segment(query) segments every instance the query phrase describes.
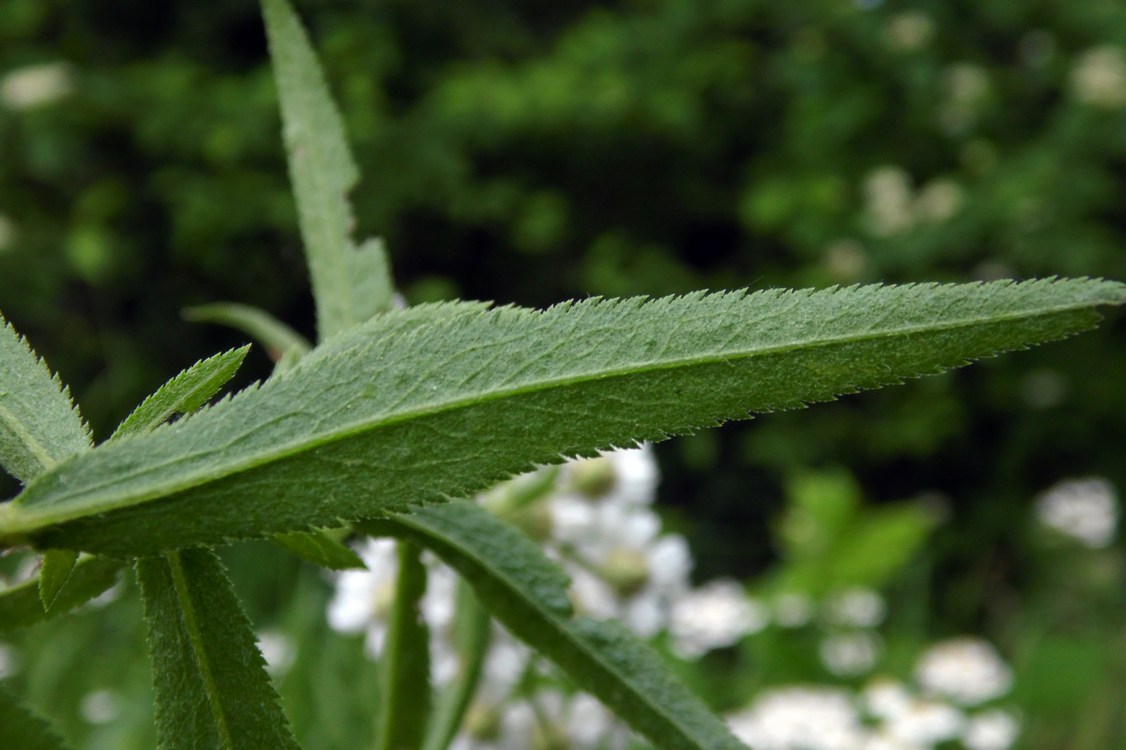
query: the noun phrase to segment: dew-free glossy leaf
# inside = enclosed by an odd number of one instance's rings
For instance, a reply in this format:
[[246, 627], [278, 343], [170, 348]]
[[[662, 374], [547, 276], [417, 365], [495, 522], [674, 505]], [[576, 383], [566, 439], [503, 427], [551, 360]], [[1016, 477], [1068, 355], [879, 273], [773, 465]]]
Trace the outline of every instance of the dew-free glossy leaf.
[[295, 350], [300, 356], [310, 352], [311, 346], [305, 338], [288, 326], [265, 311], [255, 307], [238, 303], [220, 302], [185, 308], [181, 314], [187, 321], [215, 323], [228, 326], [244, 332], [265, 347], [272, 360], [279, 361], [289, 350]]
[[[961, 365], [970, 360], [1066, 336], [1097, 323], [1096, 304], [1120, 304], [1126, 296], [1124, 285], [1092, 280], [1050, 280], [1011, 284], [875, 286], [820, 291], [698, 294], [668, 299], [590, 300], [539, 311], [505, 308], [447, 318], [386, 337], [373, 324], [370, 341], [323, 357], [312, 355], [292, 370], [171, 425], [73, 457], [36, 479], [14, 501], [0, 506], [0, 540], [28, 538], [40, 546], [77, 548], [127, 555], [344, 522], [478, 492], [512, 475], [571, 456], [692, 431], [757, 412], [791, 408]], [[394, 328], [397, 313], [377, 317]]]
[[285, 0], [263, 0], [262, 5], [282, 114], [284, 139], [317, 311], [318, 338], [322, 341], [381, 312], [391, 310], [393, 290], [386, 255], [379, 241], [370, 240], [357, 247], [351, 238], [354, 223], [347, 195], [360, 177], [346, 141], [343, 123], [329, 93], [321, 67], [296, 14]]
[[458, 501], [396, 516], [370, 525], [370, 530], [395, 534], [432, 550], [471, 584], [481, 601], [508, 630], [561, 667], [580, 688], [592, 694], [662, 750], [734, 750], [744, 747], [727, 729], [669, 670], [655, 653], [619, 625], [571, 616], [564, 574], [523, 534], [470, 501]]
[[138, 559], [136, 568], [143, 600], [154, 679], [159, 750], [211, 748], [218, 750], [245, 750], [253, 748], [298, 749], [267, 673], [249, 621], [243, 612], [218, 557], [210, 549], [198, 548]]
[[6, 632], [29, 626], [65, 613], [87, 602], [107, 590], [116, 582], [118, 574], [123, 565], [122, 561], [116, 559], [92, 556], [84, 556], [79, 559], [64, 584], [55, 595], [49, 610], [44, 611], [38, 579], [31, 579], [16, 586], [0, 590], [0, 633]]
[[66, 389], [20, 335], [0, 315], [0, 463], [13, 476], [24, 483], [59, 461], [89, 448], [91, 443], [89, 432], [78, 411], [71, 401]]
[[37, 716], [24, 706], [7, 688], [0, 686], [0, 747], [15, 750], [65, 750], [66, 746], [46, 721]]
[[39, 588], [40, 596], [44, 611], [49, 610], [61, 590], [69, 578], [77, 562], [78, 554], [75, 550], [49, 549], [44, 554], [39, 577]]
[[114, 439], [149, 431], [174, 416], [190, 414], [202, 407], [235, 374], [249, 350], [249, 345], [221, 353], [196, 363], [167, 382], [140, 404], [119, 426], [110, 438]]

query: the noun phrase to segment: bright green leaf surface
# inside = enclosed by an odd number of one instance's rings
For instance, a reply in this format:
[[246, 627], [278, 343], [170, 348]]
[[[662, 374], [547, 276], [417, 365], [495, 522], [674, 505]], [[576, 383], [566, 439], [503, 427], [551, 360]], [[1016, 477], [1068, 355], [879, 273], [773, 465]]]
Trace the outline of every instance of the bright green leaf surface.
[[44, 611], [49, 610], [58, 594], [69, 578], [76, 564], [79, 555], [75, 550], [55, 549], [49, 549], [44, 554], [39, 579], [39, 588], [40, 596]]
[[66, 390], [20, 335], [0, 315], [0, 464], [16, 478], [25, 483], [59, 461], [89, 448], [91, 443], [89, 432]]
[[249, 345], [219, 354], [198, 362], [171, 379], [141, 403], [119, 426], [111, 437], [113, 439], [149, 431], [174, 416], [190, 414], [202, 407], [235, 374], [249, 350]]
[[[326, 525], [478, 492], [511, 475], [573, 455], [664, 437], [765, 411], [790, 408], [964, 364], [973, 359], [1062, 337], [1097, 323], [1096, 305], [1122, 303], [1126, 286], [1099, 280], [1051, 280], [1013, 284], [874, 286], [822, 291], [699, 294], [657, 300], [585, 301], [540, 311], [506, 308], [448, 318], [388, 337], [371, 327], [371, 342], [321, 357], [312, 356], [289, 372], [170, 426], [73, 457], [35, 480], [12, 502], [0, 507], [0, 539], [30, 538], [43, 547], [71, 547], [124, 555]], [[394, 328], [396, 313], [378, 317]]]
[[720, 750], [744, 747], [711, 712], [676, 679], [656, 654], [619, 625], [571, 617], [565, 577], [526, 536], [469, 501], [462, 501], [426, 508], [373, 524], [371, 530], [396, 533], [434, 551], [471, 584], [482, 602], [511, 632], [560, 666], [582, 690], [590, 692], [662, 750]]
[[218, 557], [210, 550], [198, 548], [137, 560], [137, 570], [143, 601], [153, 667], [159, 749], [215, 748], [219, 750], [246, 750], [250, 748], [298, 749], [271, 683], [248, 620], [244, 614]]
[[0, 589], [0, 633], [26, 627], [67, 612], [97, 596], [111, 587], [117, 579], [117, 575], [123, 564], [120, 560], [90, 556], [79, 559], [64, 584], [56, 594], [48, 611], [44, 611], [38, 579], [32, 579], [7, 589]]
[[66, 746], [45, 721], [32, 713], [26, 708], [5, 688], [0, 685], [0, 747], [12, 750], [64, 750]]
[[347, 196], [360, 177], [347, 145], [343, 123], [330, 96], [321, 68], [299, 19], [285, 0], [263, 0], [262, 7], [280, 102], [289, 167], [316, 305], [319, 339], [323, 341], [379, 312], [391, 310], [393, 290], [386, 255], [380, 242], [371, 240], [357, 247], [351, 239], [353, 220]]
[[302, 336], [288, 326], [261, 309], [244, 304], [223, 302], [196, 306], [184, 309], [182, 313], [184, 319], [194, 322], [206, 322], [226, 325], [246, 333], [266, 348], [272, 360], [279, 361], [289, 350], [294, 350], [303, 355], [311, 349], [309, 342]]

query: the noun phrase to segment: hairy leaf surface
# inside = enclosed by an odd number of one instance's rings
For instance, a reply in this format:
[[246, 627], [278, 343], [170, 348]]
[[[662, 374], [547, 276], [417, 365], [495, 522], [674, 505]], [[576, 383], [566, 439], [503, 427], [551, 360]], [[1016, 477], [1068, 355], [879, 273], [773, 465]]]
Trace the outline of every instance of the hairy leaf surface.
[[15, 750], [65, 750], [66, 746], [46, 721], [37, 716], [24, 706], [4, 687], [0, 685], [0, 747]]
[[395, 534], [432, 550], [471, 584], [481, 601], [511, 632], [560, 666], [580, 688], [592, 694], [662, 750], [720, 750], [744, 747], [704, 705], [673, 676], [658, 656], [620, 625], [571, 616], [566, 577], [525, 535], [471, 502], [461, 501], [427, 508], [371, 524], [370, 531]]
[[318, 338], [322, 341], [391, 307], [393, 291], [386, 254], [379, 240], [370, 240], [357, 247], [352, 240], [353, 218], [347, 196], [360, 177], [346, 142], [343, 123], [329, 93], [320, 65], [296, 14], [285, 0], [262, 0], [263, 12], [280, 102], [290, 172], [317, 310]]
[[115, 583], [123, 562], [117, 559], [92, 556], [86, 556], [79, 559], [62, 586], [56, 593], [48, 610], [44, 611], [38, 579], [31, 579], [15, 586], [0, 590], [0, 633], [6, 632], [29, 626], [57, 616], [84, 604], [108, 589]]
[[[666, 299], [590, 300], [539, 311], [505, 308], [447, 318], [386, 337], [374, 325], [369, 342], [299, 363], [293, 370], [172, 425], [75, 456], [35, 480], [14, 501], [0, 507], [0, 538], [29, 538], [40, 546], [77, 548], [127, 555], [353, 520], [480, 491], [511, 475], [570, 456], [665, 437], [759, 412], [790, 408], [964, 364], [973, 359], [1062, 337], [1097, 323], [1096, 305], [1122, 303], [1126, 287], [1107, 281], [1051, 280], [1012, 284], [873, 286], [821, 291], [698, 294]], [[393, 329], [397, 314], [378, 317]]]
[[25, 483], [59, 461], [89, 448], [91, 441], [88, 429], [63, 386], [21, 336], [0, 315], [0, 464], [17, 479]]
[[159, 750], [214, 748], [218, 750], [244, 750], [248, 748], [298, 749], [271, 683], [248, 620], [244, 614], [218, 557], [211, 550], [199, 548], [139, 559], [137, 565], [153, 667]]

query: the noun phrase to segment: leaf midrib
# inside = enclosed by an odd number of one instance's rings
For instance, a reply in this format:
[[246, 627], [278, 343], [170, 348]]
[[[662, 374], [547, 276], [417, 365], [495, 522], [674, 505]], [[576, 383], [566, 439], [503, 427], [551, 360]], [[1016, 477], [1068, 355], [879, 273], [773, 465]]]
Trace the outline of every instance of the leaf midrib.
[[48, 469], [57, 462], [46, 448], [27, 427], [26, 423], [4, 405], [0, 403], [0, 420], [9, 427], [29, 453], [38, 463], [38, 468], [40, 472]]
[[[946, 322], [910, 324], [856, 334], [844, 334], [764, 347], [735, 354], [713, 354], [667, 360], [639, 362], [627, 367], [582, 372], [563, 377], [549, 378], [518, 386], [503, 388], [399, 412], [360, 422], [269, 450], [254, 453], [244, 460], [233, 462], [216, 472], [204, 474], [194, 473], [183, 479], [162, 484], [158, 481], [148, 490], [125, 496], [127, 500], [123, 502], [120, 496], [97, 503], [83, 504], [76, 515], [66, 506], [59, 512], [19, 504], [19, 496], [9, 504], [10, 521], [3, 524], [7, 533], [17, 534], [91, 515], [135, 507], [152, 500], [182, 492], [365, 433], [462, 408], [596, 380], [607, 380], [663, 370], [674, 370], [715, 363], [781, 354], [799, 349], [815, 349], [930, 331], [954, 330], [1015, 320], [1029, 320], [1088, 310], [1092, 304], [1088, 302], [1036, 310], [969, 317]], [[88, 493], [116, 484], [122, 475], [113, 479], [87, 486]], [[150, 465], [143, 470], [148, 474], [154, 467]]]

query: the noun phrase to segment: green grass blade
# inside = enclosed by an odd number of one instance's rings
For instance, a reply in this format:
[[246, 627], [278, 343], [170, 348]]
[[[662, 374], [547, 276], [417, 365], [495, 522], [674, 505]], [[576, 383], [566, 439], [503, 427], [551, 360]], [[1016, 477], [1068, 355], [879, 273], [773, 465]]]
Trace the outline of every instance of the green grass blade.
[[113, 434], [110, 440], [149, 431], [173, 417], [191, 414], [203, 406], [237, 371], [249, 350], [248, 345], [197, 362], [167, 382], [147, 398], [122, 422]]
[[24, 483], [65, 458], [88, 449], [91, 443], [89, 431], [62, 384], [22, 337], [0, 315], [0, 463], [13, 476]]
[[40, 594], [40, 586], [37, 579], [32, 579], [15, 586], [0, 590], [0, 633], [8, 632], [30, 626], [65, 613], [87, 602], [110, 588], [116, 581], [123, 564], [120, 560], [93, 556], [86, 556], [79, 559], [62, 587], [57, 591], [49, 610], [45, 611]]
[[252, 306], [236, 303], [220, 302], [186, 308], [181, 312], [184, 319], [193, 322], [202, 322], [219, 324], [234, 328], [243, 332], [265, 347], [271, 359], [276, 362], [281, 360], [289, 350], [295, 350], [302, 356], [310, 351], [311, 345], [306, 339], [287, 325], [263, 310]]
[[39, 577], [39, 591], [44, 611], [50, 610], [57, 596], [68, 580], [77, 562], [78, 554], [75, 550], [48, 549], [44, 554]]
[[393, 533], [432, 550], [471, 584], [480, 600], [508, 630], [561, 667], [581, 689], [589, 692], [662, 750], [731, 750], [744, 747], [698, 699], [676, 679], [655, 653], [620, 626], [572, 617], [565, 575], [523, 534], [471, 502], [461, 501], [423, 509], [370, 525], [370, 531]]
[[346, 141], [343, 122], [330, 96], [323, 72], [298, 17], [285, 0], [263, 0], [262, 5], [281, 109], [284, 137], [292, 182], [317, 311], [318, 338], [322, 341], [367, 319], [377, 312], [391, 310], [393, 290], [386, 255], [380, 242], [370, 241], [357, 248], [352, 239], [353, 219], [347, 196], [360, 177]]
[[0, 686], [0, 747], [15, 750], [65, 750], [66, 746], [46, 721], [35, 715], [18, 701], [5, 687]]
[[427, 583], [426, 569], [421, 560], [421, 549], [408, 542], [400, 542], [397, 546], [398, 572], [395, 588], [395, 598], [390, 615], [384, 649], [380, 659], [381, 683], [375, 750], [398, 750], [408, 748], [420, 748], [430, 712], [430, 695], [429, 630], [419, 608]]
[[[468, 496], [515, 474], [570, 456], [679, 434], [758, 412], [792, 408], [962, 365], [971, 360], [1056, 339], [1093, 326], [1100, 318], [1094, 306], [1124, 301], [1126, 285], [1090, 280], [1050, 280], [1013, 284], [874, 286], [824, 291], [699, 294], [658, 300], [585, 301], [540, 311], [506, 308], [452, 317], [385, 337], [373, 326], [369, 342], [321, 357], [311, 356], [287, 373], [150, 434], [108, 444], [70, 459], [34, 480], [14, 501], [0, 506], [0, 540], [28, 539], [42, 547], [69, 547], [127, 555], [346, 522], [445, 498]], [[379, 316], [394, 328], [397, 314]]]
[[198, 548], [138, 560], [136, 568], [141, 590], [153, 668], [159, 750], [174, 750], [205, 747], [220, 750], [244, 750], [248, 748], [297, 749], [297, 745], [268, 676], [252, 630], [218, 557], [208, 549]]

